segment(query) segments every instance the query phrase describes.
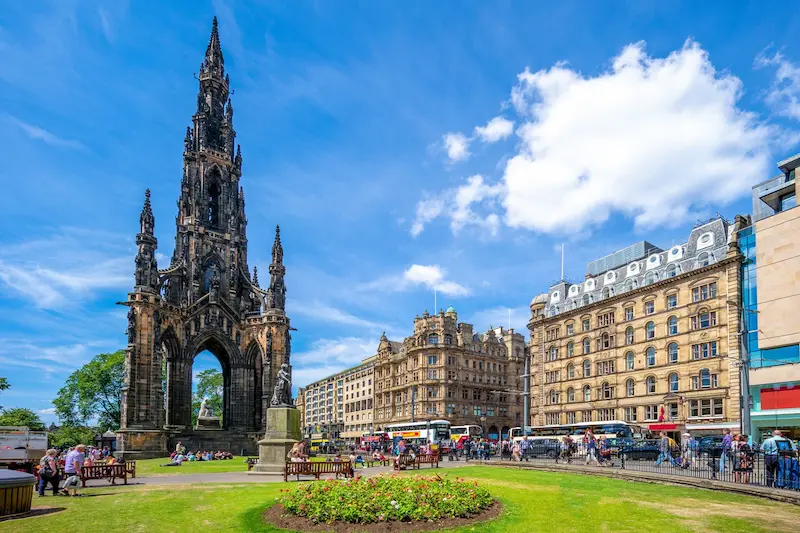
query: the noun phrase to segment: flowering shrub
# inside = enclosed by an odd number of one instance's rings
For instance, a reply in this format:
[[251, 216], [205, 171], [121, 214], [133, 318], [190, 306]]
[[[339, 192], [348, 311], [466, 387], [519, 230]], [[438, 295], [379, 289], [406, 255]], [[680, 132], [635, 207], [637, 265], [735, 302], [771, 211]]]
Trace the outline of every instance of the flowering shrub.
[[368, 523], [384, 521], [411, 521], [457, 517], [470, 517], [489, 507], [493, 500], [487, 489], [458, 478], [454, 480], [446, 476], [419, 476], [407, 477], [394, 475], [389, 476], [321, 481], [297, 485], [293, 488], [283, 490], [278, 500], [289, 513], [306, 517], [316, 522], [333, 522], [339, 520], [352, 523]]

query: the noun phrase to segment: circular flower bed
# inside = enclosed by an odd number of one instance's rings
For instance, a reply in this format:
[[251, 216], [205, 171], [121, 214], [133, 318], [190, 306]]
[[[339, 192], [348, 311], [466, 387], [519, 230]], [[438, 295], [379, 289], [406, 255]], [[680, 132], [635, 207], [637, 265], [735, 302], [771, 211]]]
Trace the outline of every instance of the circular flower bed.
[[342, 481], [332, 480], [302, 484], [290, 489], [284, 489], [278, 500], [286, 512], [307, 518], [316, 523], [331, 523], [337, 521], [360, 524], [393, 521], [421, 521], [472, 517], [489, 508], [494, 503], [490, 493], [475, 482], [468, 482], [458, 478], [452, 479], [447, 476], [415, 476], [411, 477], [392, 475], [367, 478], [358, 478]]

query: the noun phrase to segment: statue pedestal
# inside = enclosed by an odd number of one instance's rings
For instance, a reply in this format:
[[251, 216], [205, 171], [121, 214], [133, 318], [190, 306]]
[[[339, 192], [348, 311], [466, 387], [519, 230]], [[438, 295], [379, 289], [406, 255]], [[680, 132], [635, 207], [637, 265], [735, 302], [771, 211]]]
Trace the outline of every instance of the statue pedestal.
[[283, 475], [287, 455], [295, 442], [301, 441], [300, 420], [300, 412], [294, 407], [276, 407], [267, 409], [265, 438], [259, 441], [259, 460], [253, 469], [253, 473], [260, 474]]
[[196, 430], [210, 429], [213, 430], [221, 430], [220, 418], [213, 416], [207, 416], [201, 417], [199, 416], [197, 420]]

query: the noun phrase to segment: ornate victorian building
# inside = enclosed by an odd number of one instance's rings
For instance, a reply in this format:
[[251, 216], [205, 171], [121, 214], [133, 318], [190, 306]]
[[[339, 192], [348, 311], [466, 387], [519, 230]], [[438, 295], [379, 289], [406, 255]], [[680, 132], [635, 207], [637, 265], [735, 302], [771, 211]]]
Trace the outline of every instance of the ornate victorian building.
[[484, 434], [496, 439], [511, 427], [520, 425], [522, 418], [522, 378], [526, 346], [522, 335], [503, 328], [490, 329], [485, 333], [474, 333], [472, 324], [458, 323], [456, 311], [451, 307], [434, 315], [426, 313], [414, 319], [414, 333], [402, 342], [391, 342], [384, 334], [380, 341], [374, 371], [374, 425], [377, 430], [390, 423], [436, 419], [447, 419], [453, 425], [473, 424], [484, 427]]
[[589, 421], [623, 420], [659, 430], [720, 433], [721, 429], [738, 427], [740, 400], [738, 371], [740, 356], [740, 313], [738, 309], [741, 255], [735, 237], [742, 219], [731, 225], [719, 217], [694, 228], [686, 242], [663, 250], [643, 241], [589, 264], [586, 279], [581, 283], [559, 282], [531, 301], [531, 354], [533, 375], [531, 413], [534, 424], [565, 424]]
[[[128, 343], [118, 450], [128, 454], [154, 454], [167, 450], [172, 441], [181, 440], [189, 447], [256, 450], [254, 437], [263, 431], [277, 371], [290, 358], [290, 322], [285, 313], [285, 272], [280, 231], [276, 228], [268, 288], [260, 289], [255, 266], [251, 275], [247, 260], [248, 244], [244, 192], [240, 184], [242, 173], [242, 150], [235, 143], [234, 114], [215, 17], [204, 60], [200, 66], [197, 108], [184, 139], [184, 168], [179, 195], [174, 251], [168, 268], [159, 269], [156, 262], [155, 219], [147, 190], [138, 233], [134, 289], [123, 304], [128, 307]], [[222, 428], [217, 431], [192, 431], [192, 366], [195, 356], [206, 349], [219, 359], [224, 377], [223, 412], [213, 414], [222, 418]]]

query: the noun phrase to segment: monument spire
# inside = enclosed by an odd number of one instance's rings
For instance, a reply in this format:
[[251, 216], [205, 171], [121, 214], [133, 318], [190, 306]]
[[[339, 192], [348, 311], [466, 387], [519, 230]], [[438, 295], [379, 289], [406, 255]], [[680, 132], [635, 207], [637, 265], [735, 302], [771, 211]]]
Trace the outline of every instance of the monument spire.
[[145, 201], [140, 216], [140, 232], [137, 234], [136, 241], [138, 248], [137, 254], [135, 260], [136, 267], [135, 272], [135, 291], [158, 292], [158, 276], [157, 261], [155, 255], [157, 247], [157, 240], [154, 236], [154, 226], [155, 222], [150, 201], [150, 191], [148, 188], [145, 193]]
[[285, 268], [282, 262], [283, 258], [283, 249], [280, 236], [280, 227], [276, 225], [276, 233], [272, 250], [272, 262], [269, 267], [270, 275], [270, 284], [268, 290], [267, 302], [269, 309], [285, 311], [285, 294], [286, 290], [284, 280], [285, 272]]

